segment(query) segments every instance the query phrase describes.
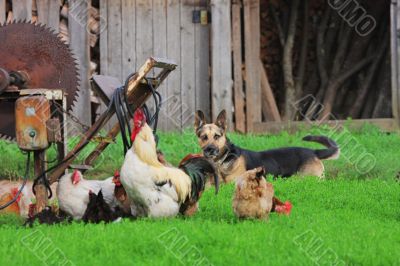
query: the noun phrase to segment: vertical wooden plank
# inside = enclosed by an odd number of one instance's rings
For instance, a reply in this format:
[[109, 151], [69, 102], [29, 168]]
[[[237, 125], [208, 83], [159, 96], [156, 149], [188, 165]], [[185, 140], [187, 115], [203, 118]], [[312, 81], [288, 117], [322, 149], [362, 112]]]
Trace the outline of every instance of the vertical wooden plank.
[[50, 0], [37, 0], [36, 2], [38, 14], [38, 22], [46, 25], [51, 28], [57, 33], [59, 32], [60, 10], [60, 4], [58, 1]]
[[[158, 57], [167, 58], [167, 0], [153, 0], [153, 56]], [[167, 104], [168, 92], [167, 82], [166, 81], [161, 84], [158, 90], [162, 97], [162, 107], [161, 111], [159, 115], [158, 128], [161, 130], [166, 130], [168, 126], [168, 115], [166, 107]]]
[[399, 10], [398, 5], [398, 1], [396, 0], [391, 2], [391, 26], [390, 24], [391, 30], [391, 68], [392, 90], [392, 109], [393, 117], [399, 125], [399, 120], [398, 97], [398, 90], [400, 89], [399, 82], [399, 62], [398, 64], [399, 56], [399, 45], [397, 32], [398, 30], [398, 23], [399, 18], [398, 11]]
[[400, 64], [399, 60], [400, 54], [400, 44], [399, 40], [400, 24], [400, 1], [396, 0], [396, 27], [396, 31], [397, 41], [396, 39], [397, 45], [397, 61], [396, 59], [397, 65], [397, 89], [394, 93], [392, 97], [395, 98], [395, 105], [394, 105], [396, 109], [394, 113], [395, 113], [395, 118], [398, 126], [400, 126]]
[[[136, 48], [135, 35], [136, 31], [135, 8], [135, 0], [122, 0], [122, 42], [121, 40], [122, 46], [122, 73], [123, 79], [125, 79], [132, 73], [136, 71]], [[120, 81], [124, 82], [124, 80]]]
[[261, 83], [261, 89], [262, 107], [262, 111], [266, 120], [268, 121], [272, 121], [281, 122], [281, 118], [280, 115], [275, 99], [272, 89], [269, 82], [267, 74], [264, 67], [263, 63], [260, 58], [259, 61], [259, 67]]
[[141, 65], [145, 62], [148, 57], [152, 56], [153, 50], [153, 40], [152, 33], [153, 35], [152, 12], [152, 1], [146, 0], [136, 0], [136, 53], [137, 57], [136, 68], [139, 69]]
[[253, 124], [256, 122], [261, 122], [261, 94], [259, 65], [260, 51], [260, 17], [259, 0], [244, 0], [245, 47], [245, 56], [246, 78], [246, 107], [247, 129], [248, 133], [253, 131]]
[[[196, 110], [202, 110], [207, 118], [208, 120], [211, 116], [211, 110], [210, 97], [211, 93], [209, 68], [210, 66], [210, 24], [205, 25], [199, 24], [195, 24], [195, 69], [196, 105]], [[196, 6], [196, 10], [202, 9], [206, 11], [206, 6]]]
[[180, 8], [181, 24], [181, 65], [183, 66], [181, 69], [181, 99], [182, 103], [181, 124], [182, 129], [192, 126], [195, 109], [195, 84], [196, 76], [194, 60], [195, 60], [195, 31], [194, 24], [192, 21], [192, 11], [194, 10], [195, 0], [190, 0], [185, 2], [181, 2]]
[[180, 27], [180, 0], [167, 0], [167, 56], [176, 62], [178, 66], [176, 70], [169, 76], [167, 81], [168, 91], [168, 97], [166, 100], [166, 105], [164, 108], [168, 114], [168, 121], [167, 130], [177, 131], [181, 129], [181, 116], [182, 112], [181, 103], [181, 69], [182, 69], [180, 57], [181, 56], [180, 35], [181, 34]]
[[32, 18], [32, 0], [14, 0], [12, 1], [13, 7], [13, 16], [15, 21], [23, 20], [30, 21]]
[[102, 0], [104, 1], [100, 1], [100, 27], [102, 30], [100, 33], [100, 45], [99, 43], [100, 49], [100, 72], [103, 76], [108, 74], [108, 22], [108, 0]]
[[[100, 56], [100, 74], [103, 75], [108, 75], [108, 1], [112, 1], [110, 0], [103, 0], [99, 2], [100, 6], [100, 38], [99, 42]], [[107, 106], [106, 105], [102, 103], [99, 108], [98, 111], [99, 114], [103, 113], [107, 108]], [[110, 130], [113, 124], [113, 122], [108, 122], [110, 123], [107, 123], [104, 129], [106, 130]]]
[[69, 0], [69, 14], [68, 18], [70, 41], [70, 46], [79, 64], [80, 88], [77, 101], [74, 105], [74, 114], [79, 118], [81, 122], [87, 125], [90, 125], [91, 121], [90, 96], [89, 75], [90, 54], [89, 43], [89, 37], [86, 28], [88, 21], [88, 8], [89, 10], [88, 2], [77, 0]]
[[212, 57], [211, 61], [212, 69], [212, 115], [214, 120], [221, 110], [225, 109], [227, 113], [227, 117], [232, 129], [232, 88], [233, 84], [232, 77], [231, 39], [231, 15], [230, 0], [211, 0], [212, 19], [211, 28], [211, 37]]
[[0, 0], [0, 24], [4, 23], [6, 20], [6, 0]]
[[122, 66], [122, 46], [121, 42], [122, 38], [122, 19], [121, 4], [121, 0], [109, 0], [108, 3], [108, 42], [107, 46], [108, 48], [108, 75], [118, 78], [123, 83]]
[[[136, 69], [139, 69], [149, 57], [153, 55], [153, 17], [152, 10], [153, 0], [136, 0]], [[152, 113], [155, 112], [154, 101], [152, 97], [146, 102], [146, 104]], [[154, 74], [152, 70], [149, 74], [150, 75]]]
[[241, 0], [237, 0], [232, 3], [232, 43], [233, 51], [234, 91], [235, 120], [235, 127], [237, 131], [242, 132], [246, 132], [246, 122], [245, 111], [244, 107], [245, 103], [244, 101], [245, 97], [243, 89], [242, 66], [242, 45], [241, 20]]

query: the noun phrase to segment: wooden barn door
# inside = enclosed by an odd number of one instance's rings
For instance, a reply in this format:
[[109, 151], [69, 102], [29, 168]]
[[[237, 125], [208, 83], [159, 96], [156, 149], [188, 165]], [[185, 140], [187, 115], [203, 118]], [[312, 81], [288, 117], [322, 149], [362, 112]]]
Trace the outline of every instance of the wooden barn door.
[[193, 10], [207, 9], [207, 6], [202, 6], [202, 1], [188, 0], [102, 0], [101, 5], [102, 31], [100, 35], [100, 62], [101, 74], [115, 76], [122, 82], [128, 75], [140, 67], [149, 56], [168, 58], [176, 62], [178, 67], [158, 89], [164, 99], [158, 127], [163, 130], [181, 130], [187, 127], [191, 127], [193, 123], [194, 112], [198, 109], [205, 110], [208, 116], [210, 107], [209, 56], [209, 25], [193, 23]]

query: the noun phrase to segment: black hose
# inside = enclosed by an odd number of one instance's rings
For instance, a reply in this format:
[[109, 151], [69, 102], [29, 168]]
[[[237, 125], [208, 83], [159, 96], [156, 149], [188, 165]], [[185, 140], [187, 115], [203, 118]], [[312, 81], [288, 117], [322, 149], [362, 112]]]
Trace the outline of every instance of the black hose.
[[[119, 88], [115, 90], [112, 99], [107, 108], [106, 113], [110, 112], [115, 111], [118, 121], [120, 125], [121, 133], [122, 138], [124, 147], [124, 156], [127, 150], [131, 147], [132, 144], [129, 136], [127, 136], [126, 128], [127, 126], [130, 134], [131, 130], [129, 123], [129, 120], [133, 117], [133, 113], [130, 107], [126, 94], [126, 90], [128, 86], [129, 80], [137, 74], [132, 72], [125, 81], [124, 86]], [[158, 143], [158, 138], [156, 134], [157, 129], [159, 112], [161, 107], [162, 99], [161, 95], [157, 92], [150, 81], [146, 78], [145, 78], [153, 96], [154, 101], [156, 109], [154, 115], [152, 115], [145, 104], [144, 105], [145, 114], [149, 125], [153, 125], [153, 132], [156, 138], [156, 142]], [[60, 166], [62, 164], [70, 160], [76, 154], [71, 154], [69, 157], [65, 158], [61, 161], [55, 165], [49, 168], [34, 179], [36, 184], [40, 178], [45, 177], [46, 174]], [[91, 138], [93, 138], [95, 134], [88, 135], [85, 141], [75, 152], [78, 153], [89, 143]], [[92, 131], [97, 132], [104, 124], [104, 120], [103, 123], [100, 123], [97, 128]], [[48, 186], [50, 193], [51, 194], [50, 186]]]

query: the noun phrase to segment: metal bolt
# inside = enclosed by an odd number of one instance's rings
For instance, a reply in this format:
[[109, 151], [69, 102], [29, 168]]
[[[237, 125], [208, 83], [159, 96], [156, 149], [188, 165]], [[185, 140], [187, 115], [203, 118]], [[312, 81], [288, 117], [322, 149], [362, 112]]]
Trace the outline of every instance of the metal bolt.
[[36, 132], [33, 130], [32, 129], [29, 133], [29, 135], [32, 139], [33, 138], [36, 136]]

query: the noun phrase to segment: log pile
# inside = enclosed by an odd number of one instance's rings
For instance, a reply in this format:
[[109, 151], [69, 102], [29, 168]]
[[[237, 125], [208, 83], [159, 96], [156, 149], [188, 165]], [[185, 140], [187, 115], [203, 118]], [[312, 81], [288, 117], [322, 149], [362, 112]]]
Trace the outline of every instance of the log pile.
[[[304, 120], [303, 114], [308, 114], [308, 118], [327, 119], [332, 113], [337, 119], [355, 118], [391, 118], [390, 53], [390, 11], [389, 2], [382, 3], [370, 0], [363, 0], [358, 2], [377, 22], [376, 28], [368, 35], [362, 36], [341, 17], [338, 11], [329, 6], [326, 0], [303, 0], [283, 1], [271, 0], [261, 2], [260, 13], [261, 25], [261, 58], [280, 111], [286, 120]], [[300, 110], [294, 109], [294, 103], [303, 97], [310, 94], [314, 95], [318, 103], [323, 104], [323, 109], [313, 109], [312, 102], [303, 103]]]
[[[99, 1], [93, 0], [91, 6], [87, 12], [88, 16], [87, 18], [88, 22], [86, 26], [87, 27], [89, 36], [90, 36], [89, 41], [91, 52], [90, 75], [98, 73], [99, 69], [99, 46], [100, 22]], [[70, 19], [69, 8], [68, 0], [50, 0], [53, 1], [58, 1], [60, 4], [60, 12], [59, 29], [58, 29], [60, 38], [66, 43], [68, 44], [70, 39], [69, 36], [68, 20]], [[12, 0], [6, 0], [6, 20], [8, 24], [14, 21], [12, 2]], [[35, 23], [38, 22], [37, 2], [42, 0], [32, 0], [32, 19], [31, 21]], [[79, 10], [79, 15], [83, 14], [85, 11]]]

